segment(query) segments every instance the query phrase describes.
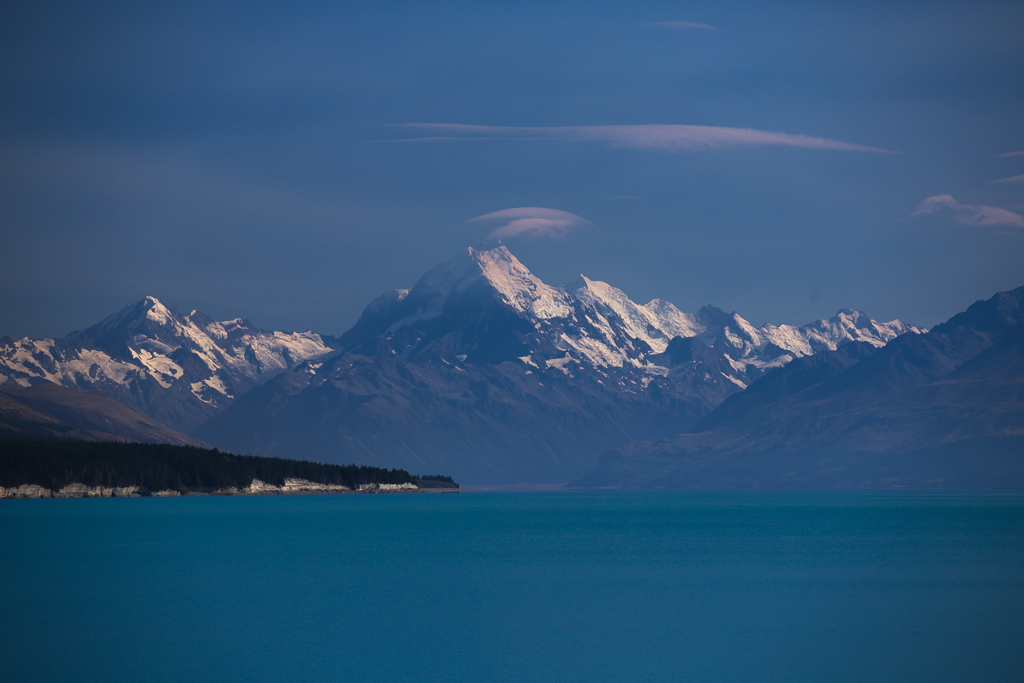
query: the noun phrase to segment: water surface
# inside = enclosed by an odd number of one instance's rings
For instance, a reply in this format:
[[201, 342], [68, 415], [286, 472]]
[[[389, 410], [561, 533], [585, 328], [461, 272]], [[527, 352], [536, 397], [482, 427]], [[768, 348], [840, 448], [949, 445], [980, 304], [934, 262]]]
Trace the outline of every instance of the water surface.
[[948, 495], [747, 495], [523, 493], [0, 501], [0, 678], [6, 681], [179, 681], [184, 680], [321, 681], [1020, 681], [1024, 656], [1024, 497]]

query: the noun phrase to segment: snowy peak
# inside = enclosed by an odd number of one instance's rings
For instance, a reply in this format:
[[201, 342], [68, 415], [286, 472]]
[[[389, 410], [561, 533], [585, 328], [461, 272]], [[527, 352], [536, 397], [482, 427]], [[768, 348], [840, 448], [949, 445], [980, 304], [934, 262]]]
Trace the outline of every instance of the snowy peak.
[[423, 275], [410, 292], [413, 296], [445, 297], [461, 288], [465, 289], [468, 284], [478, 279], [481, 275], [480, 269], [476, 261], [474, 249], [469, 248], [447, 261], [440, 263]]
[[572, 287], [571, 293], [578, 301], [593, 308], [605, 320], [618, 326], [630, 337], [643, 341], [657, 352], [663, 351], [667, 346], [672, 334], [666, 332], [664, 323], [655, 312], [639, 306], [629, 299], [624, 292], [604, 282], [591, 280], [580, 274], [578, 279], [569, 284], [567, 288]]
[[464, 291], [477, 282], [483, 280], [493, 284], [527, 282], [533, 284], [540, 282], [501, 244], [485, 249], [468, 248], [447, 261], [440, 263], [423, 275], [410, 292], [414, 296], [428, 295], [445, 297], [459, 291]]
[[67, 340], [78, 346], [100, 349], [115, 358], [126, 360], [133, 358], [132, 347], [144, 346], [157, 353], [167, 353], [180, 347], [187, 334], [186, 329], [190, 324], [188, 319], [175, 309], [165, 305], [155, 297], [148, 296], [143, 299], [106, 318], [85, 330], [73, 332], [66, 336]]
[[365, 310], [356, 325], [341, 337], [342, 347], [355, 349], [375, 339], [391, 337], [400, 330], [440, 318], [448, 308], [481, 293], [498, 304], [512, 310], [514, 314], [532, 322], [549, 320], [571, 315], [571, 301], [564, 290], [548, 286], [535, 276], [501, 244], [485, 249], [469, 248], [428, 271], [410, 290], [394, 290], [374, 300]]
[[707, 324], [697, 316], [685, 313], [669, 302], [657, 298], [642, 306], [636, 304], [622, 291], [604, 282], [592, 280], [582, 275], [565, 287], [579, 302], [591, 307], [611, 324], [621, 327], [621, 331], [633, 339], [642, 340], [656, 353], [663, 353], [671, 340], [676, 337], [692, 337], [707, 330]]
[[122, 309], [118, 312], [102, 320], [98, 323], [84, 330], [73, 332], [67, 335], [67, 339], [80, 339], [84, 338], [93, 339], [107, 337], [113, 334], [126, 334], [139, 329], [149, 322], [158, 325], [165, 325], [173, 323], [180, 315], [169, 309], [155, 297], [148, 296], [143, 299]]
[[687, 338], [695, 336], [705, 331], [706, 327], [695, 315], [682, 312], [674, 305], [669, 302], [656, 298], [641, 307], [645, 315], [652, 324], [659, 329], [670, 339], [677, 337]]
[[492, 288], [504, 302], [519, 313], [540, 319], [546, 319], [567, 316], [570, 311], [564, 292], [547, 285], [529, 271], [505, 246], [499, 245], [486, 249], [469, 248], [451, 260], [432, 269], [419, 281], [410, 293], [413, 298], [427, 298], [431, 303], [424, 309], [425, 314], [442, 309], [445, 302], [450, 295], [467, 290], [476, 284], [484, 283]]
[[481, 275], [503, 298], [507, 304], [520, 313], [526, 314], [538, 319], [563, 318], [571, 313], [571, 305], [564, 291], [548, 286], [535, 276], [502, 245], [483, 251], [470, 249], [469, 252], [480, 271]]
[[[879, 346], [910, 328], [899, 322], [877, 323], [858, 311], [843, 310], [834, 318], [799, 327], [766, 325], [758, 329], [736, 313], [705, 305], [695, 314], [685, 313], [667, 301], [656, 298], [641, 307], [615, 286], [580, 275], [562, 287], [551, 287], [535, 276], [502, 244], [485, 248], [467, 249], [424, 275], [410, 291], [396, 290], [370, 303], [358, 324], [341, 338], [344, 348], [369, 354], [384, 353], [410, 360], [434, 344], [444, 345], [451, 354], [473, 356], [483, 333], [492, 345], [500, 328], [524, 363], [567, 369], [567, 363], [598, 368], [630, 368], [642, 372], [664, 372], [648, 356], [659, 356], [658, 363], [669, 361], [666, 350], [674, 338], [694, 338], [728, 358], [727, 365], [738, 374], [729, 381], [744, 382], [753, 368], [760, 372], [798, 357], [853, 341], [866, 341]], [[489, 356], [507, 360], [508, 353]], [[508, 313], [520, 322], [510, 322]]]
[[842, 309], [834, 316], [827, 320], [823, 319], [801, 326], [782, 325], [778, 326], [767, 324], [761, 329], [766, 340], [778, 347], [799, 356], [809, 355], [824, 350], [834, 350], [840, 346], [853, 341], [866, 342], [876, 347], [881, 347], [898, 336], [909, 332], [919, 334], [925, 332], [923, 328], [907, 325], [898, 320], [882, 323], [876, 322], [862, 312], [850, 309]]
[[631, 337], [645, 341], [657, 353], [663, 352], [672, 338], [679, 337], [692, 337], [705, 331], [708, 325], [697, 316], [685, 313], [669, 302], [659, 299], [654, 299], [642, 306], [636, 304], [622, 291], [604, 282], [592, 280], [581, 275], [566, 287], [576, 298], [594, 306], [603, 312], [611, 312], [622, 322]]
[[[24, 386], [45, 382], [81, 389], [99, 389], [177, 429], [190, 429], [197, 421], [228, 404], [237, 395], [276, 374], [289, 370], [306, 361], [326, 355], [334, 350], [314, 333], [265, 332], [240, 318], [218, 322], [195, 310], [186, 316], [150, 295], [86, 329], [69, 334], [64, 340], [19, 340], [0, 344], [0, 385], [11, 382]], [[163, 414], [148, 402], [162, 405], [179, 401], [186, 405], [168, 409], [171, 415]], [[169, 402], [159, 390], [168, 390], [179, 397]]]
[[861, 328], [870, 328], [873, 322], [864, 312], [853, 309], [840, 309], [832, 319], [837, 319], [843, 321], [845, 325], [850, 325]]
[[864, 341], [879, 347], [898, 336], [910, 332], [919, 334], [927, 331], [922, 328], [908, 325], [898, 320], [882, 323], [873, 320], [866, 314], [860, 311], [849, 309], [842, 309], [832, 318], [827, 321], [821, 320], [805, 327], [810, 328], [816, 325], [835, 328], [842, 331], [843, 336], [851, 341]]
[[714, 306], [705, 305], [694, 316], [694, 335], [708, 346], [712, 346], [728, 351], [732, 356], [739, 357], [747, 356], [764, 346], [764, 340], [760, 331], [736, 313], [728, 313]]

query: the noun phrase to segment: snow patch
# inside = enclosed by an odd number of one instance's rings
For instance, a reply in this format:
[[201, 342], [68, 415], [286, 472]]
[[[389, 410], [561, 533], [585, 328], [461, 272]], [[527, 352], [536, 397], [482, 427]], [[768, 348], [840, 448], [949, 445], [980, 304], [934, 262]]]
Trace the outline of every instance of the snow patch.
[[159, 383], [165, 389], [170, 387], [176, 379], [183, 377], [184, 373], [182, 368], [165, 356], [161, 355], [155, 355], [146, 349], [135, 350], [130, 349], [133, 358], [137, 359], [149, 371], [149, 375]]
[[530, 313], [534, 317], [541, 320], [567, 317], [572, 310], [565, 292], [547, 285], [537, 278], [503, 246], [484, 251], [468, 250], [484, 279], [503, 296], [506, 301], [512, 308], [521, 313]]
[[722, 376], [742, 389], [746, 389], [748, 385], [736, 378], [728, 375], [724, 373], [720, 373]]

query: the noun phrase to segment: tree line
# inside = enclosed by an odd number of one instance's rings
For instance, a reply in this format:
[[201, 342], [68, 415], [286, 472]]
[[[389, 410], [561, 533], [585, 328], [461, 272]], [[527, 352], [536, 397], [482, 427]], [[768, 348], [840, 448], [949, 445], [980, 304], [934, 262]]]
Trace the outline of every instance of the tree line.
[[[72, 441], [68, 440], [0, 440], [0, 486], [9, 487], [33, 484], [56, 490], [75, 482], [92, 487], [118, 487], [139, 486], [155, 491], [161, 490], [246, 488], [255, 478], [276, 486], [282, 486], [286, 478], [304, 479], [315, 483], [340, 485], [355, 489], [364, 484], [418, 484], [421, 480], [402, 469], [387, 469], [368, 466], [327, 464], [308, 461], [268, 457], [237, 455], [213, 449], [165, 444]], [[457, 486], [451, 478], [435, 475], [428, 480], [448, 483]]]

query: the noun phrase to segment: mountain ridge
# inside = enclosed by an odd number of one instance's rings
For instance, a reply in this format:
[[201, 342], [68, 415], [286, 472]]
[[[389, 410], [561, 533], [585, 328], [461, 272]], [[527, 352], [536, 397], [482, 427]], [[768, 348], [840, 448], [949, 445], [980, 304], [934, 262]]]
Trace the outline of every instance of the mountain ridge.
[[710, 489], [856, 489], [915, 488], [1024, 489], [1024, 315], [1024, 286], [978, 302], [926, 334], [901, 336], [878, 350], [863, 344], [852, 344], [804, 358], [769, 373], [744, 392], [728, 398], [691, 430], [662, 441], [623, 444], [605, 453], [596, 468], [572, 485], [583, 487]]
[[333, 340], [313, 333], [266, 332], [241, 319], [218, 322], [195, 310], [186, 316], [149, 295], [88, 328], [57, 339], [0, 339], [0, 385], [51, 383], [78, 389], [98, 389], [170, 427], [187, 433], [231, 403], [234, 398], [269, 377], [288, 370], [309, 359], [333, 353]]

